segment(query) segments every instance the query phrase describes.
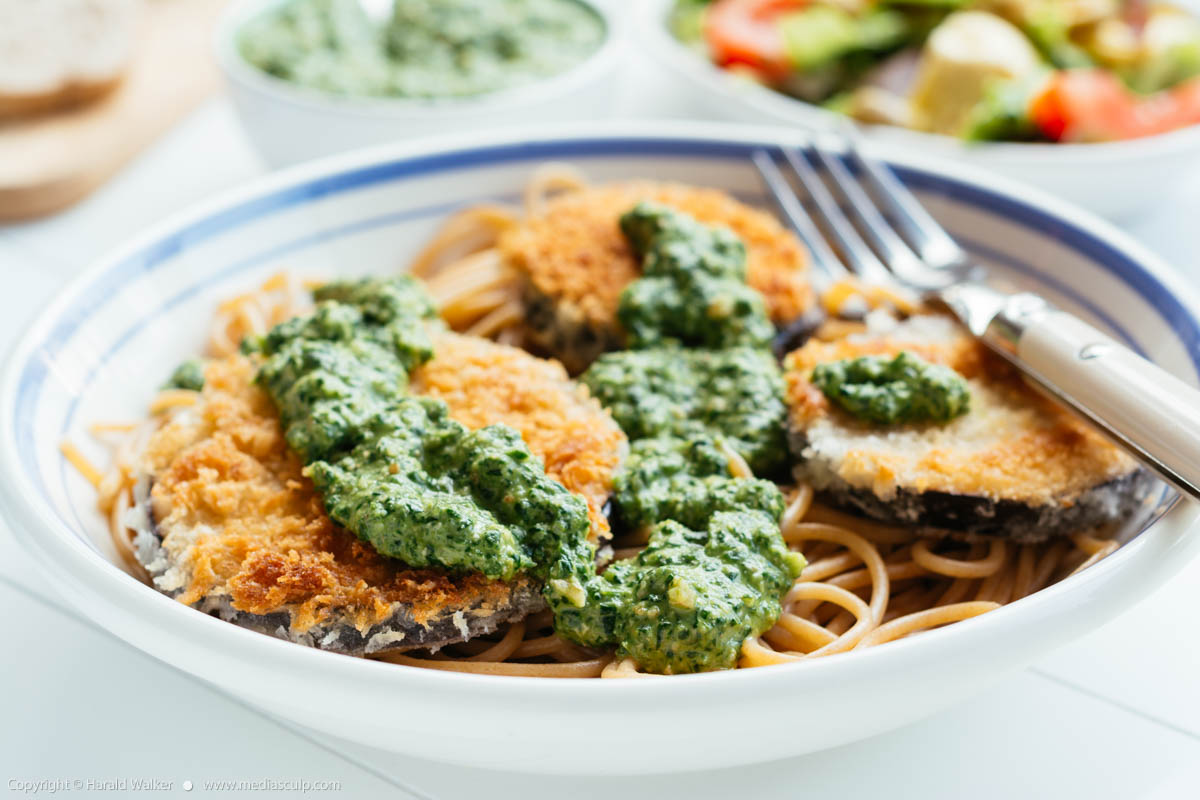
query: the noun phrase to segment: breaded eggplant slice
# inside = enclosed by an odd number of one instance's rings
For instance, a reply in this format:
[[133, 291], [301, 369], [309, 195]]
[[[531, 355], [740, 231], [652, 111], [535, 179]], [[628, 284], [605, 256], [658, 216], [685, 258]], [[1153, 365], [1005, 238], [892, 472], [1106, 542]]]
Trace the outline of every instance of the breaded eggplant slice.
[[623, 335], [616, 317], [620, 296], [626, 286], [641, 275], [640, 264], [619, 227], [619, 217], [642, 201], [652, 201], [690, 214], [704, 224], [727, 226], [745, 242], [748, 254], [748, 284], [763, 295], [772, 320], [782, 328], [813, 306], [814, 296], [809, 279], [807, 250], [772, 215], [747, 206], [721, 191], [672, 183], [633, 181], [586, 188], [550, 199], [542, 212], [502, 235], [499, 245], [506, 261], [522, 275], [527, 335], [531, 344], [561, 360], [573, 374], [583, 371], [600, 353], [622, 347]]
[[490, 632], [545, 607], [537, 582], [522, 576], [510, 582], [493, 581], [476, 574], [454, 575], [435, 569], [414, 569], [380, 554], [329, 519], [310, 481], [302, 475], [302, 461], [287, 446], [274, 407], [266, 393], [253, 383], [255, 367], [247, 358], [236, 356], [208, 364], [199, 402], [169, 419], [152, 436], [142, 454], [141, 500], [130, 514], [138, 555], [159, 590], [185, 603], [242, 626], [311, 646], [356, 655], [421, 648], [434, 649]]
[[[984, 347], [952, 319], [939, 315], [919, 315], [900, 322], [876, 315], [867, 330], [833, 342], [812, 340], [785, 359], [789, 417], [789, 446], [796, 461], [795, 478], [812, 484], [830, 504], [880, 521], [917, 526], [924, 535], [990, 535], [1031, 543], [1076, 532], [1123, 518], [1133, 512], [1149, 490], [1152, 478], [1136, 462], [1076, 416], [1030, 389], [1012, 367]], [[906, 350], [930, 362], [950, 367], [969, 381], [971, 410], [950, 422], [882, 427], [859, 421], [833, 405], [810, 380], [815, 365], [873, 354], [892, 356]]]
[[435, 357], [412, 373], [411, 391], [440, 399], [447, 403], [452, 418], [472, 429], [500, 422], [519, 431], [530, 450], [543, 459], [547, 474], [587, 501], [593, 543], [604, 545], [612, 535], [603, 509], [612, 491], [613, 476], [629, 449], [625, 434], [584, 385], [572, 381], [560, 362], [536, 357], [520, 349], [472, 336], [444, 333], [435, 337]]

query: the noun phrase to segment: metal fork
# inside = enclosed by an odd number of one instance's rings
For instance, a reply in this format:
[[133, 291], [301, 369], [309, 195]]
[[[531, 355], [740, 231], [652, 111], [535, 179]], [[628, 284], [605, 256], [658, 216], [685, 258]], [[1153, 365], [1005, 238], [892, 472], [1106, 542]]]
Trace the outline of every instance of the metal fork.
[[[851, 137], [846, 137], [840, 154], [815, 143], [801, 149], [779, 148], [783, 162], [811, 201], [802, 203], [771, 153], [759, 149], [752, 159], [784, 217], [811, 250], [816, 269], [828, 281], [853, 275], [868, 283], [898, 285], [920, 292], [927, 300], [950, 309], [971, 332], [1016, 367], [1037, 387], [1084, 417], [1181, 492], [1200, 500], [1200, 393], [1080, 319], [1057, 308], [1036, 294], [1006, 292], [989, 283], [985, 268], [975, 262], [928, 213], [886, 165], [862, 153]], [[826, 175], [832, 190], [821, 177], [819, 170]]]

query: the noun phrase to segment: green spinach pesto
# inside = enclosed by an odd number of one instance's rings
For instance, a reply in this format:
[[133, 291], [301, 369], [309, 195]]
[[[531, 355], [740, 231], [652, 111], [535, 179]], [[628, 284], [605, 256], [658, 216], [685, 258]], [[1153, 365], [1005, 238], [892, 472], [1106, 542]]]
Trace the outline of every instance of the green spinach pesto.
[[427, 326], [436, 326], [432, 304], [414, 280], [401, 278], [332, 284], [317, 291], [314, 313], [285, 322], [244, 348], [263, 357], [257, 377], [278, 408], [288, 442], [307, 462], [306, 471], [323, 497], [329, 516], [381, 552], [413, 566], [477, 572], [499, 580], [527, 572], [546, 582], [545, 593], [552, 606], [582, 602], [585, 582], [594, 578], [594, 549], [587, 541], [589, 524], [585, 502], [549, 477], [515, 430], [501, 424], [471, 431], [451, 419], [443, 402], [406, 395], [408, 371], [433, 356]]
[[205, 365], [203, 359], [193, 358], [184, 361], [176, 368], [163, 386], [164, 389], [179, 389], [195, 391], [202, 391], [204, 384], [204, 371]]
[[581, 378], [633, 441], [630, 454], [614, 478], [616, 521], [628, 529], [649, 529], [648, 546], [631, 560], [615, 563], [588, 585], [585, 605], [556, 612], [556, 629], [565, 637], [589, 646], [616, 645], [618, 656], [633, 658], [642, 669], [665, 674], [734, 668], [743, 641], [772, 627], [780, 612], [780, 599], [803, 569], [803, 557], [787, 549], [777, 526], [785, 501], [774, 482], [732, 476], [730, 450], [742, 456], [756, 472], [770, 473], [782, 466], [785, 457], [783, 388], [778, 368], [766, 347], [773, 331], [760, 297], [745, 285], [745, 247], [729, 231], [704, 227], [688, 216], [643, 203], [622, 217], [621, 228], [643, 260], [643, 277], [625, 290], [619, 310], [632, 350], [604, 355]]
[[380, 25], [368, 19], [356, 0], [292, 0], [245, 25], [236, 42], [243, 59], [265, 72], [300, 85], [342, 95], [417, 98], [444, 98], [476, 95], [516, 87], [567, 71], [599, 49], [606, 36], [604, 21], [590, 8], [577, 0], [395, 0], [392, 17]]
[[[426, 398], [403, 398], [374, 419], [353, 451], [333, 462], [317, 461], [308, 466], [308, 474], [322, 493], [330, 516], [381, 552], [415, 566], [436, 566], [458, 571], [479, 571], [490, 578], [506, 580], [525, 572], [542, 579], [572, 577], [575, 567], [585, 564], [584, 580], [591, 575], [594, 555], [587, 541], [589, 522], [584, 501], [545, 475], [543, 463], [526, 448], [518, 431], [497, 424], [473, 431], [448, 418], [446, 404]], [[568, 562], [565, 574], [551, 570], [562, 558]]]
[[561, 604], [555, 608], [555, 627], [560, 635], [588, 647], [616, 646], [618, 657], [632, 657], [643, 670], [673, 674], [733, 668], [743, 641], [772, 627], [780, 612], [780, 598], [804, 567], [803, 557], [786, 549], [777, 524], [785, 499], [773, 482], [729, 477], [729, 457], [717, 439], [700, 436], [691, 441], [667, 436], [634, 442], [629, 457], [615, 478], [615, 497], [619, 519], [628, 527], [649, 528], [648, 546], [633, 559], [616, 563], [586, 583], [586, 600], [580, 607]]
[[607, 408], [631, 440], [661, 436], [690, 438], [704, 434], [722, 437], [759, 474], [773, 474], [784, 464], [787, 454], [784, 426], [786, 411], [779, 368], [769, 350], [745, 347], [717, 350], [664, 348], [603, 354], [581, 378], [596, 398]]
[[406, 393], [408, 371], [431, 358], [434, 350], [425, 325], [434, 323], [436, 313], [431, 302], [417, 283], [407, 277], [394, 280], [331, 284], [316, 290], [317, 309], [310, 316], [294, 318], [279, 325], [258, 340], [243, 342], [243, 349], [260, 352], [266, 359], [256, 377], [276, 402], [289, 445], [310, 463], [353, 447], [374, 418], [385, 412]]
[[648, 546], [633, 559], [614, 564], [588, 586], [588, 599], [584, 608], [556, 611], [556, 630], [571, 639], [594, 646], [617, 644], [617, 656], [633, 658], [644, 671], [675, 674], [735, 667], [743, 640], [769, 629], [781, 613], [780, 600], [804, 566], [804, 559], [784, 546], [776, 520], [763, 512], [721, 512], [714, 513], [702, 530], [693, 530], [673, 520], [661, 522], [651, 533]]
[[867, 356], [816, 365], [810, 380], [835, 405], [858, 419], [881, 425], [929, 422], [947, 422], [969, 411], [970, 393], [966, 380], [952, 369], [930, 363], [906, 350], [891, 358], [884, 356]]
[[626, 288], [619, 301], [618, 316], [632, 350], [671, 345], [718, 349], [738, 346], [767, 347], [775, 332], [760, 294], [746, 284], [746, 252], [743, 243], [729, 230], [704, 226], [690, 217], [655, 204], [642, 203], [622, 216], [620, 225], [635, 252], [642, 256], [643, 277]]
[[783, 512], [783, 497], [774, 483], [768, 480], [735, 478], [730, 475], [728, 455], [717, 440], [704, 434], [690, 438], [664, 437], [643, 439], [632, 444], [627, 458], [614, 479], [614, 505], [621, 524], [630, 529], [648, 528], [663, 520], [673, 520], [692, 528], [701, 529], [716, 512], [755, 510], [777, 520]]

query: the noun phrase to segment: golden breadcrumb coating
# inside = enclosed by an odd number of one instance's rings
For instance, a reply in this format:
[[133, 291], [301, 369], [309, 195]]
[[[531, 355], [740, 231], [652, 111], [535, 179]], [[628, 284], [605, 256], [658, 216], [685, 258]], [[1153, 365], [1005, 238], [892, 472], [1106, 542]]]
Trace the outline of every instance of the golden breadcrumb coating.
[[275, 408], [266, 393], [253, 383], [255, 367], [246, 357], [234, 356], [208, 364], [201, 401], [167, 421], [151, 438], [143, 455], [146, 470], [153, 476], [152, 505], [166, 548], [187, 576], [179, 601], [191, 604], [210, 594], [227, 594], [236, 610], [261, 615], [289, 611], [293, 631], [300, 632], [331, 620], [350, 622], [361, 632], [391, 617], [398, 605], [406, 605], [419, 625], [450, 608], [471, 608], [475, 614], [504, 609], [523, 578], [509, 584], [489, 580], [478, 574], [450, 575], [434, 569], [411, 569], [396, 560], [385, 558], [329, 519], [310, 481], [302, 475], [302, 461], [287, 447]]
[[435, 339], [435, 357], [412, 373], [412, 391], [443, 400], [449, 407], [451, 417], [472, 429], [502, 422], [519, 431], [531, 451], [543, 459], [547, 474], [587, 500], [593, 541], [605, 541], [611, 532], [602, 508], [611, 494], [613, 476], [627, 447], [625, 435], [583, 385], [572, 382], [560, 362], [536, 357], [518, 348], [475, 337], [446, 333]]
[[614, 325], [620, 295], [625, 286], [640, 276], [640, 266], [618, 226], [619, 217], [642, 201], [653, 201], [689, 214], [704, 224], [727, 226], [743, 240], [748, 250], [748, 284], [763, 294], [769, 314], [777, 324], [787, 324], [811, 307], [814, 295], [809, 282], [807, 253], [796, 237], [786, 230], [772, 215], [747, 206], [719, 190], [648, 181], [629, 181], [586, 188], [549, 199], [543, 212], [502, 235], [499, 245], [509, 263], [519, 269], [542, 295], [577, 306], [585, 319], [596, 325]]
[[[902, 487], [916, 492], [936, 491], [1014, 501], [1036, 506], [1048, 503], [1068, 504], [1083, 492], [1134, 471], [1136, 462], [1073, 414], [1032, 390], [1009, 364], [990, 352], [966, 331], [945, 321], [946, 336], [937, 341], [906, 335], [903, 327], [881, 335], [860, 334], [832, 342], [812, 340], [786, 357], [785, 376], [792, 428], [817, 436], [825, 429], [847, 447], [837, 466], [837, 475], [852, 486], [870, 488], [885, 499]], [[932, 363], [948, 366], [967, 378], [972, 393], [969, 413], [946, 424], [881, 429], [858, 422], [832, 404], [810, 380], [815, 365], [867, 355], [893, 356], [905, 349]]]

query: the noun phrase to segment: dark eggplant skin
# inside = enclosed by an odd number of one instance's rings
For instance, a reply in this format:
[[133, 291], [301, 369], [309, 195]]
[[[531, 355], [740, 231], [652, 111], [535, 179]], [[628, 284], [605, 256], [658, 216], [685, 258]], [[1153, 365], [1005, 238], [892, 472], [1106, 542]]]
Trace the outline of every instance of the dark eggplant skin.
[[[257, 615], [233, 609], [227, 598], [204, 598], [196, 607], [225, 621], [251, 630], [320, 649], [349, 655], [360, 656], [383, 652], [401, 652], [419, 649], [436, 651], [442, 647], [492, 633], [506, 623], [518, 621], [546, 607], [538, 585], [515, 586], [507, 608], [484, 615], [472, 613], [471, 609], [448, 610], [422, 626], [401, 610], [387, 620], [372, 627], [364, 634], [348, 623], [327, 624], [302, 634], [293, 634], [290, 629], [290, 613], [284, 612]], [[403, 638], [381, 646], [371, 646], [371, 639], [380, 634], [388, 634], [404, 633]], [[462, 624], [468, 632], [465, 637], [454, 617], [456, 612], [462, 612]]]
[[[250, 630], [319, 649], [350, 655], [361, 656], [382, 652], [400, 652], [418, 649], [437, 650], [444, 646], [492, 633], [505, 624], [517, 621], [546, 608], [539, 585], [531, 581], [514, 584], [504, 607], [494, 609], [464, 607], [446, 608], [423, 624], [417, 623], [407, 607], [401, 607], [389, 618], [361, 633], [351, 622], [334, 620], [319, 625], [301, 634], [291, 631], [291, 614], [283, 610], [262, 615], [236, 610], [226, 595], [207, 595], [192, 606], [203, 612]], [[135, 544], [138, 559], [154, 578], [160, 576], [171, 566], [150, 504], [145, 502], [150, 528], [138, 534]], [[383, 643], [371, 643], [372, 638], [383, 634]], [[162, 592], [173, 597], [181, 594], [180, 590]]]
[[[1069, 535], [1134, 515], [1157, 481], [1147, 470], [1139, 467], [1126, 474], [1090, 488], [1079, 495], [1059, 502], [1035, 506], [1016, 501], [938, 491], [917, 491], [901, 488], [889, 499], [882, 498], [869, 489], [848, 485], [818, 487], [818, 497], [832, 507], [879, 522], [916, 527], [921, 536], [947, 538], [1001, 537], [1023, 544], [1031, 544]], [[802, 432], [791, 430], [788, 435], [790, 450], [798, 460], [809, 442]], [[804, 464], [801, 459], [793, 470], [797, 480], [807, 481]]]
[[1135, 514], [1154, 482], [1153, 476], [1145, 469], [1139, 469], [1090, 489], [1069, 503], [1032, 506], [1018, 502], [937, 491], [919, 492], [900, 490], [889, 500], [883, 500], [870, 490], [848, 487], [822, 490], [818, 494], [823, 501], [835, 508], [880, 522], [916, 526], [918, 534], [927, 537], [973, 539], [979, 537], [999, 537], [1023, 544], [1034, 544], [1066, 536]]
[[576, 306], [558, 302], [535, 287], [530, 280], [524, 279], [521, 292], [525, 313], [524, 325], [526, 336], [535, 351], [559, 359], [571, 375], [579, 374], [604, 352], [623, 348], [624, 335], [615, 319], [606, 325], [587, 321]]
[[803, 346], [816, 332], [828, 318], [823, 310], [818, 305], [778, 330], [771, 344], [772, 351], [778, 361], [782, 362], [788, 353]]

